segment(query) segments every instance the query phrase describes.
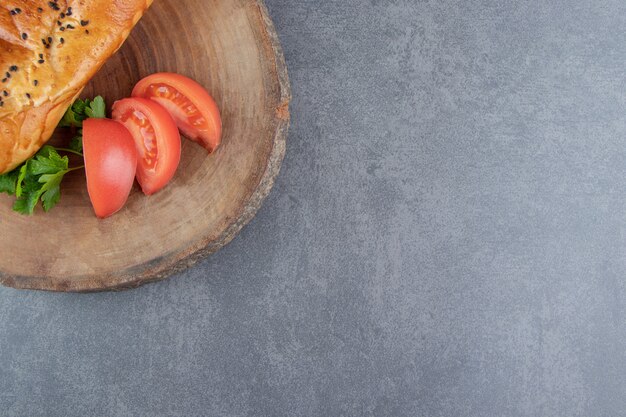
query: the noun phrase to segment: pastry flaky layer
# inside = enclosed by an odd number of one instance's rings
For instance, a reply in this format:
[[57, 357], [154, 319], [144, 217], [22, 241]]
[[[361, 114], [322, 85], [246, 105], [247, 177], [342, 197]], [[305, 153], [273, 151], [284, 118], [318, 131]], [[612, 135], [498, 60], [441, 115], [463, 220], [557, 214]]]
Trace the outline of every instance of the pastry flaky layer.
[[11, 170], [34, 154], [50, 137], [65, 111], [78, 96], [85, 85], [110, 56], [120, 47], [134, 26], [152, 2], [152, 0], [60, 0], [54, 1], [32, 0], [2, 0], [0, 7], [0, 174]]

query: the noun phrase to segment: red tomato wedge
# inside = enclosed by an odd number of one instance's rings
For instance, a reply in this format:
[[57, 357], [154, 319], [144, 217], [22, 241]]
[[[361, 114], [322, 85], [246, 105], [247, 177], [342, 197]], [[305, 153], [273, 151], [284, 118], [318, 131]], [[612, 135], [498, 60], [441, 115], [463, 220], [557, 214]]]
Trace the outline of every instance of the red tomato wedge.
[[126, 127], [134, 139], [139, 158], [136, 176], [144, 194], [151, 195], [162, 189], [173, 177], [180, 161], [181, 149], [181, 140], [176, 124], [166, 109], [154, 101], [143, 98], [127, 98], [115, 102], [112, 107], [112, 117]]
[[157, 73], [148, 76], [139, 81], [133, 90], [132, 96], [148, 98], [157, 102], [167, 109], [172, 116], [183, 135], [198, 143], [211, 153], [219, 146], [221, 139], [222, 124], [218, 107], [209, 93], [197, 82], [187, 77], [173, 73]]
[[119, 211], [125, 204], [132, 188], [134, 181], [137, 164], [137, 154], [134, 140], [129, 132], [122, 124], [109, 119], [89, 118], [83, 122], [83, 150], [88, 193], [96, 215], [100, 218], [105, 218]]

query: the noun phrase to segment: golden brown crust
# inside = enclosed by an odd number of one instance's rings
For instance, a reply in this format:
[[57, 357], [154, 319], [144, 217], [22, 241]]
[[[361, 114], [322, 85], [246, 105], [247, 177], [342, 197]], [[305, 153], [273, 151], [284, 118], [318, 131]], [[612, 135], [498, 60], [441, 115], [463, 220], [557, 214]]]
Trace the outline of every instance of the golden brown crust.
[[153, 0], [58, 0], [53, 2], [40, 0], [7, 0], [0, 7], [0, 173], [11, 170], [33, 154], [48, 140], [65, 110], [80, 93], [85, 85], [103, 64], [122, 44], [134, 26]]

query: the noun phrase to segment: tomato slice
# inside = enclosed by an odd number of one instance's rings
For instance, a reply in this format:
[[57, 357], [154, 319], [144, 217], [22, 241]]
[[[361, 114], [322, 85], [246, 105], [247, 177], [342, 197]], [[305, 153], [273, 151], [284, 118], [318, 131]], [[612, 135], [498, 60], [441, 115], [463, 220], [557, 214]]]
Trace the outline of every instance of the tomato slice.
[[187, 77], [173, 73], [157, 73], [148, 76], [139, 81], [133, 89], [132, 96], [148, 98], [157, 102], [169, 111], [183, 135], [205, 147], [210, 154], [219, 146], [221, 139], [222, 124], [218, 107], [209, 93], [197, 82]]
[[180, 161], [181, 149], [181, 138], [175, 123], [168, 111], [156, 102], [145, 98], [125, 98], [114, 103], [112, 109], [112, 117], [123, 124], [129, 131], [134, 139], [139, 158], [136, 177], [145, 195], [151, 195], [162, 189], [173, 177]]
[[110, 119], [90, 118], [83, 122], [83, 150], [88, 193], [96, 215], [100, 218], [105, 218], [119, 211], [125, 204], [132, 188], [134, 181], [137, 164], [137, 154], [134, 141], [128, 130], [121, 124]]

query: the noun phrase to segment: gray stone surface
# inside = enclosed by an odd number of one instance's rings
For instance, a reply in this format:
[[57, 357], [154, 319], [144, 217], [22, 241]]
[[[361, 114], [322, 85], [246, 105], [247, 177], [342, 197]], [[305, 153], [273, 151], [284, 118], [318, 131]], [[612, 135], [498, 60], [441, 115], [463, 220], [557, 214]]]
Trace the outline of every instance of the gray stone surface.
[[225, 249], [171, 280], [119, 294], [70, 295], [0, 290], [0, 416], [626, 416], [626, 3], [622, 0], [537, 1], [267, 0], [282, 40], [293, 84], [293, 121], [286, 159], [276, 187], [255, 220]]

